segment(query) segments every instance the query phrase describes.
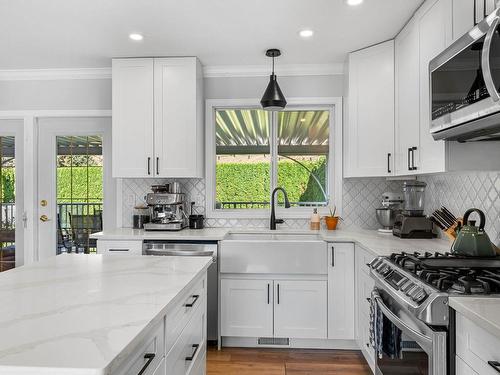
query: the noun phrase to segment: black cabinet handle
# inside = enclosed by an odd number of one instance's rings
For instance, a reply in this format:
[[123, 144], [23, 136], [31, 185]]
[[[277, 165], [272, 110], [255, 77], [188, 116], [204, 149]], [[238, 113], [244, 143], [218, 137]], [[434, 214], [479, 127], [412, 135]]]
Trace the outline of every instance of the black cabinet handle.
[[199, 295], [194, 295], [192, 296], [193, 300], [191, 303], [187, 303], [186, 302], [185, 307], [193, 307], [199, 298]]
[[367, 297], [366, 300], [367, 302], [371, 303], [371, 298]]
[[138, 373], [138, 375], [142, 375], [143, 374], [154, 359], [155, 357], [155, 353], [147, 353], [144, 355], [144, 359], [148, 360], [147, 361]]
[[411, 167], [410, 160], [411, 148], [408, 148], [407, 160], [408, 162], [408, 170], [412, 170]]
[[331, 249], [331, 254], [332, 258], [331, 265], [333, 268], [335, 265], [335, 248], [333, 245]]
[[270, 304], [270, 285], [268, 282], [267, 287], [267, 304]]
[[280, 286], [281, 285], [277, 284], [277, 304], [280, 304]]
[[387, 172], [390, 173], [391, 173], [390, 164], [391, 153], [388, 153], [387, 156]]
[[192, 356], [185, 357], [185, 360], [188, 361], [192, 361], [194, 358], [199, 348], [199, 344], [193, 344], [192, 347], [194, 350], [191, 355]]
[[411, 148], [412, 162], [412, 166], [411, 170], [417, 170], [417, 167], [415, 165], [415, 152], [417, 149], [417, 147], [415, 146]]
[[156, 160], [156, 174], [159, 175], [159, 157], [157, 157]]
[[152, 174], [151, 173], [151, 157], [148, 157], [147, 162], [148, 175]]
[[110, 252], [127, 252], [130, 250], [128, 249], [124, 249], [126, 248], [121, 249], [117, 248], [111, 248], [107, 250]]
[[500, 373], [500, 363], [497, 361], [488, 361], [488, 364], [499, 373]]

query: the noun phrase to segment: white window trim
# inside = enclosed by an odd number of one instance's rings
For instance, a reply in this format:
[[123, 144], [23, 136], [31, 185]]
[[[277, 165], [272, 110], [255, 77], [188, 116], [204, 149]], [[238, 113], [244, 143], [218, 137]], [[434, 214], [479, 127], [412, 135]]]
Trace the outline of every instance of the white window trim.
[[[219, 108], [232, 108], [251, 107], [260, 108], [258, 99], [207, 99], [206, 104], [206, 143], [205, 147], [206, 179], [206, 218], [230, 218], [234, 219], [255, 218], [268, 218], [270, 214], [270, 209], [249, 209], [215, 210], [215, 170], [216, 162], [215, 139], [215, 110]], [[334, 204], [337, 208], [337, 214], [342, 216], [342, 101], [342, 97], [316, 97], [298, 98], [287, 98], [288, 107], [297, 107], [299, 110], [301, 106], [309, 108], [319, 107], [323, 108], [327, 107], [330, 111], [330, 151], [329, 156], [328, 187], [330, 198], [330, 205]], [[277, 216], [283, 218], [310, 218], [312, 207], [305, 207], [285, 209], [277, 207]], [[323, 216], [329, 214], [329, 207], [319, 207], [319, 214]], [[275, 147], [271, 146], [272, 153]]]

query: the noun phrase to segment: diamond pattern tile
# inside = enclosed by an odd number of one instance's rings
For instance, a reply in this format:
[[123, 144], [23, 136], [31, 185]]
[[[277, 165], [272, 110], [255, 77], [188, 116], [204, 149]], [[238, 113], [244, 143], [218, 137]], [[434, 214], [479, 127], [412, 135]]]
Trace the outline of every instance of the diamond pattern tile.
[[[487, 219], [486, 229], [493, 242], [500, 244], [500, 172], [460, 172], [426, 176], [419, 178], [428, 184], [425, 204], [427, 213], [431, 213], [435, 209], [443, 205], [447, 206], [453, 213], [461, 216], [469, 207], [477, 207], [484, 211]], [[380, 204], [380, 197], [384, 191], [402, 191], [402, 181], [388, 181], [383, 178], [353, 178], [343, 180], [343, 218], [342, 227], [358, 227], [370, 229], [375, 229], [379, 227], [375, 214], [375, 210]], [[122, 220], [125, 227], [131, 227], [133, 208], [136, 204], [143, 202], [144, 195], [149, 191], [152, 184], [164, 183], [174, 181], [165, 179], [124, 179], [123, 184]], [[198, 214], [205, 214], [205, 179], [177, 179], [187, 196], [188, 201], [196, 201], [195, 210]], [[214, 219], [210, 218], [206, 220], [206, 227], [228, 227], [249, 228], [268, 227], [267, 219]], [[309, 219], [287, 219], [283, 227], [290, 229], [303, 229], [308, 227]]]

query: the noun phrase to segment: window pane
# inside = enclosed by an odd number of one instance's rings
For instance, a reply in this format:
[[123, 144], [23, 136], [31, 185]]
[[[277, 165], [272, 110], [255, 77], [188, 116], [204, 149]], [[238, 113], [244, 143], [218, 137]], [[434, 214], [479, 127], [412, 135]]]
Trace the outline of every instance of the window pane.
[[15, 212], [15, 138], [11, 136], [0, 137], [0, 272], [11, 269], [15, 267]]
[[[309, 110], [307, 111], [287, 111], [279, 112], [278, 117], [278, 186], [285, 188], [292, 206], [324, 206], [328, 204], [328, 183], [329, 128], [330, 114], [329, 110]], [[281, 196], [279, 202], [283, 201]]]
[[57, 136], [57, 210], [58, 214], [57, 249], [57, 254], [73, 251], [88, 253], [96, 252], [96, 240], [90, 239], [90, 234], [102, 230], [103, 171], [102, 136]]
[[271, 163], [269, 137], [269, 113], [259, 109], [222, 109], [216, 111], [216, 208], [225, 210], [238, 209], [251, 209], [264, 208], [269, 205], [270, 187], [270, 177]]

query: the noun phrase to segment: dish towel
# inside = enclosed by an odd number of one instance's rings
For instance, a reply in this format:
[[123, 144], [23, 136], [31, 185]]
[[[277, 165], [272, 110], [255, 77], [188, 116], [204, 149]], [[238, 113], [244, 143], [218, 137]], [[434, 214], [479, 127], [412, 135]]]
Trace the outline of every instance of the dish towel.
[[402, 358], [402, 339], [401, 330], [392, 323], [383, 313], [377, 304], [376, 300], [373, 296], [370, 300], [370, 345], [374, 348], [376, 356], [381, 359], [384, 354], [391, 359]]

